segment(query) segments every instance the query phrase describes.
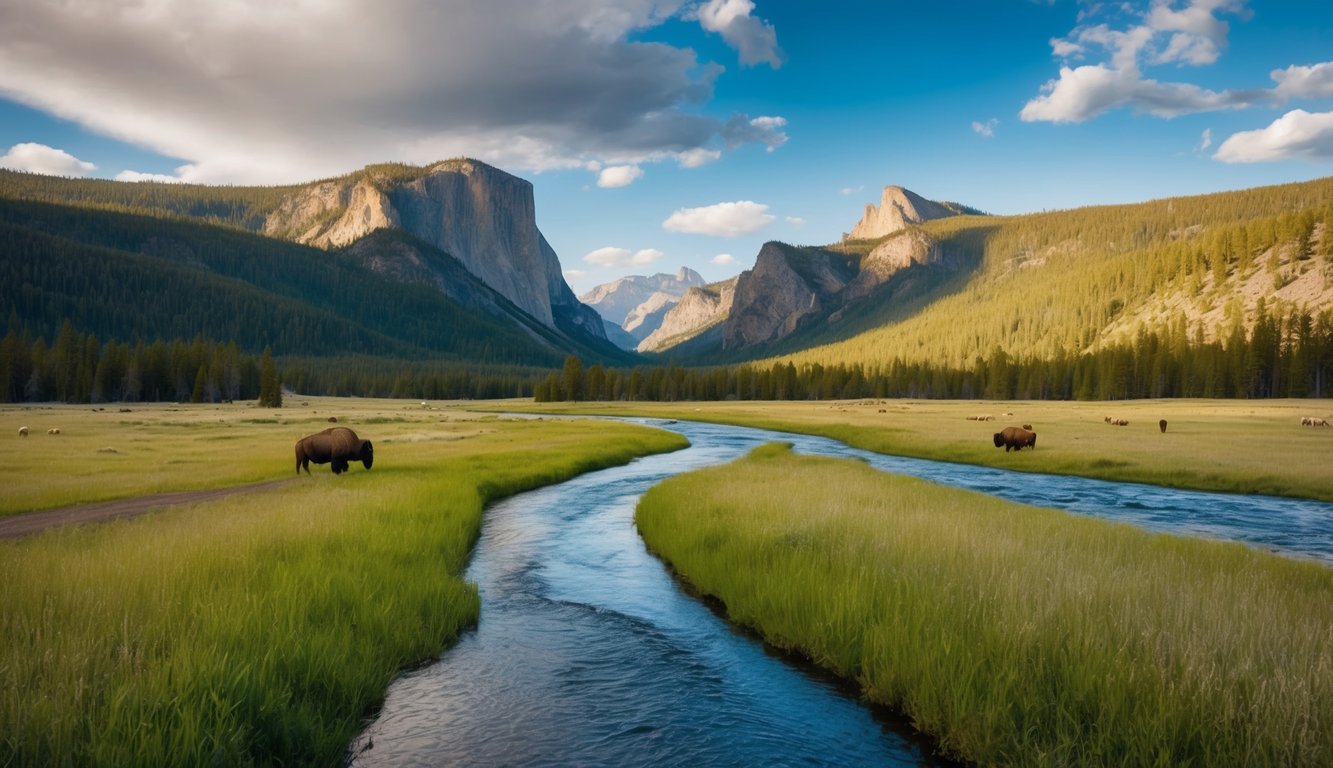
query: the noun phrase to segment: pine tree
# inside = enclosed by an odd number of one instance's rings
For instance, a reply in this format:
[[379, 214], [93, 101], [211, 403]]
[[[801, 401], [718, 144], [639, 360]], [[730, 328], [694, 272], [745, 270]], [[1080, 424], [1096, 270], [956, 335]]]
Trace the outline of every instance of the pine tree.
[[258, 405], [262, 407], [282, 408], [282, 401], [281, 385], [275, 364], [272, 358], [271, 348], [266, 346], [262, 354], [261, 363], [259, 401]]

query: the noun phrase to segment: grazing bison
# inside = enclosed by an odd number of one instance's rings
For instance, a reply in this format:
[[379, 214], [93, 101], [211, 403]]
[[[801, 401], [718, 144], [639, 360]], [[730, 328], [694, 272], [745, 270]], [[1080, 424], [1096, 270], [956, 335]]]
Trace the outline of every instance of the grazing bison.
[[57, 435], [61, 434], [60, 428], [49, 428], [48, 431], [48, 435]]
[[28, 436], [29, 432], [29, 428], [26, 426], [21, 426], [18, 431], [19, 437], [24, 437]]
[[303, 467], [309, 475], [309, 462], [318, 464], [331, 463], [333, 474], [339, 474], [349, 469], [349, 461], [360, 460], [367, 470], [373, 465], [373, 446], [371, 441], [360, 439], [351, 429], [344, 427], [333, 427], [302, 438], [295, 444], [296, 470], [298, 475]]
[[1031, 424], [1024, 424], [1023, 423], [1022, 428], [1029, 431], [1033, 431], [1033, 428]]
[[1165, 433], [1167, 431], [1168, 421], [1162, 418], [1159, 422], [1159, 428], [1161, 433]]
[[995, 447], [1004, 447], [1007, 453], [1011, 450], [1020, 450], [1024, 447], [1030, 447], [1035, 449], [1036, 433], [1021, 427], [1010, 426], [1005, 428], [1000, 432], [994, 434], [993, 439]]
[[337, 423], [339, 419], [335, 416], [329, 416], [327, 420], [330, 423]]

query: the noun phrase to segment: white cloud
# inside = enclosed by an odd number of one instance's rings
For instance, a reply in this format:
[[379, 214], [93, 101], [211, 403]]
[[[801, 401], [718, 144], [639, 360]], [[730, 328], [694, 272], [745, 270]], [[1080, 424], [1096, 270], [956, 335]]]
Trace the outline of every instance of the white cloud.
[[1196, 150], [1201, 152], [1209, 148], [1213, 144], [1210, 128], [1206, 128], [1202, 133], [1199, 145], [1197, 146]]
[[844, 187], [839, 190], [839, 194], [843, 196], [850, 196], [864, 190], [864, 184], [856, 187]]
[[588, 273], [584, 270], [573, 269], [563, 270], [563, 276], [568, 280], [578, 280], [586, 277]]
[[177, 176], [163, 174], [145, 173], [129, 170], [123, 170], [115, 176], [115, 180], [129, 182], [181, 183], [182, 179]]
[[606, 267], [636, 267], [649, 265], [659, 260], [664, 256], [663, 252], [652, 248], [635, 251], [617, 247], [603, 247], [590, 252], [583, 257], [583, 261]]
[[677, 153], [676, 157], [680, 166], [686, 168], [697, 168], [711, 163], [717, 160], [721, 157], [721, 151], [701, 147]]
[[994, 136], [994, 130], [998, 123], [998, 119], [992, 118], [983, 123], [974, 120], [971, 125], [973, 131], [983, 137], [990, 138]]
[[705, 30], [720, 34], [726, 42], [738, 51], [741, 63], [747, 65], [766, 63], [775, 70], [782, 65], [782, 54], [777, 44], [775, 29], [765, 21], [750, 15], [755, 6], [751, 0], [708, 0], [691, 12], [691, 16], [697, 19]]
[[795, 226], [801, 226], [805, 224], [804, 218], [796, 216], [785, 216], [784, 221], [789, 224]]
[[1266, 162], [1293, 159], [1324, 161], [1333, 160], [1333, 112], [1311, 113], [1297, 109], [1288, 112], [1263, 129], [1235, 133], [1221, 144], [1214, 155], [1215, 159], [1230, 163]]
[[[641, 34], [693, 9], [683, 0], [569, 0], [553, 3], [507, 0], [477, 3], [418, 0], [279, 3], [256, 0], [203, 3], [192, 0], [103, 0], [78, 4], [35, 2], [5, 3], [0, 24], [0, 94], [93, 131], [182, 160], [180, 178], [196, 182], [271, 183], [308, 180], [387, 160], [424, 164], [464, 154], [517, 171], [633, 165], [677, 159], [685, 152], [757, 142], [771, 148], [786, 139], [779, 130], [752, 125], [749, 114], [720, 119], [706, 114], [716, 80], [725, 69], [687, 47], [641, 40]], [[710, 4], [708, 20], [745, 61], [775, 57], [756, 31], [777, 39], [771, 27], [734, 4]]]
[[[1075, 67], [1061, 65], [1058, 77], [1042, 85], [1040, 94], [1027, 102], [1020, 113], [1021, 120], [1074, 123], [1086, 121], [1113, 109], [1124, 108], [1161, 117], [1172, 117], [1193, 113], [1246, 107], [1273, 101], [1273, 92], [1261, 89], [1213, 91], [1185, 82], [1163, 82], [1143, 76], [1143, 66], [1173, 63], [1201, 66], [1215, 63], [1226, 46], [1229, 27], [1217, 14], [1245, 14], [1244, 0], [1189, 0], [1180, 9], [1170, 0], [1153, 0], [1147, 11], [1139, 15], [1141, 23], [1117, 30], [1105, 24], [1079, 25], [1066, 38], [1051, 40], [1052, 51], [1058, 58], [1082, 57], [1095, 47], [1105, 51], [1108, 61]], [[1108, 9], [1094, 4], [1086, 13], [1092, 16]], [[1134, 16], [1133, 9], [1127, 6], [1117, 11]], [[1080, 21], [1088, 17], [1081, 11]]]
[[734, 237], [753, 233], [769, 225], [776, 219], [774, 215], [766, 213], [769, 206], [746, 200], [720, 203], [711, 206], [678, 209], [661, 224], [667, 230], [685, 233], [712, 235], [720, 237]]
[[642, 169], [636, 165], [606, 166], [600, 170], [596, 186], [603, 188], [615, 188], [627, 186], [644, 175]]
[[1273, 91], [1281, 101], [1296, 98], [1312, 99], [1333, 98], [1333, 62], [1325, 62], [1309, 66], [1290, 66], [1284, 70], [1273, 70], [1270, 75], [1277, 84]]
[[12, 146], [6, 154], [0, 157], [0, 167], [16, 170], [55, 176], [82, 177], [96, 169], [96, 164], [83, 161], [62, 150], [38, 143], [20, 143]]
[[711, 264], [722, 266], [729, 266], [735, 263], [735, 259], [733, 255], [728, 253], [723, 253], [715, 256], [710, 260]]

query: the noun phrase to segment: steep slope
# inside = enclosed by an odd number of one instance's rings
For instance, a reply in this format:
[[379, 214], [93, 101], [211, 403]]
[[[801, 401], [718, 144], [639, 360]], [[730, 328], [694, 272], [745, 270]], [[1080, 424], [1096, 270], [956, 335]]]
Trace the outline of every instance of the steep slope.
[[524, 311], [546, 325], [603, 338], [601, 324], [583, 312], [563, 278], [558, 258], [537, 228], [532, 183], [477, 161], [452, 159], [420, 170], [396, 166], [367, 168], [362, 173], [309, 185], [285, 196], [264, 221], [262, 233], [328, 249], [345, 246], [379, 229], [398, 228], [456, 258], [474, 275]]
[[[1283, 333], [1299, 334], [1333, 307], [1333, 179], [1144, 203], [1005, 217], [955, 217], [923, 223], [918, 229], [947, 255], [951, 249], [976, 261], [976, 267], [927, 300], [875, 304], [873, 297], [858, 304], [862, 334], [803, 338], [808, 349], [785, 358], [797, 362], [878, 366], [921, 364], [971, 370], [982, 359], [1052, 360], [1152, 338], [1179, 348], [1215, 342], [1234, 345], [1249, 337], [1258, 323], [1276, 320]], [[891, 242], [891, 238], [857, 245], [852, 252], [869, 254]]]
[[126, 341], [196, 337], [233, 342], [254, 353], [270, 344], [278, 354], [327, 356], [358, 355], [541, 365], [559, 364], [564, 346], [516, 328], [511, 320], [477, 311], [413, 277], [389, 279], [369, 269], [358, 256], [320, 250], [204, 224], [30, 202], [0, 200], [0, 312], [34, 334], [52, 337], [66, 319], [81, 331]]
[[924, 198], [900, 186], [890, 185], [883, 188], [880, 205], [867, 204], [863, 217], [843, 239], [848, 240], [863, 240], [880, 238], [902, 230], [911, 225], [956, 215], [958, 210]]
[[623, 327], [631, 313], [655, 294], [661, 293], [678, 299], [690, 287], [702, 287], [706, 283], [696, 271], [682, 266], [675, 275], [659, 273], [650, 276], [630, 275], [595, 287], [579, 297], [581, 301], [596, 310], [602, 317], [610, 322]]
[[[348, 247], [375, 232], [398, 229], [436, 250], [454, 257], [467, 271], [539, 323], [557, 332], [566, 346], [610, 350], [598, 315], [580, 304], [563, 278], [558, 258], [536, 226], [531, 183], [471, 160], [451, 160], [424, 168], [401, 165], [372, 166], [340, 178], [283, 187], [215, 187], [62, 179], [0, 170], [0, 199], [43, 201], [80, 208], [138, 213], [160, 218], [188, 218], [332, 250]], [[446, 270], [429, 279], [417, 269], [414, 278], [440, 287], [458, 273]], [[434, 260], [419, 266], [430, 272]]]
[[666, 314], [659, 327], [641, 341], [636, 348], [640, 352], [655, 352], [674, 348], [697, 339], [711, 331], [719, 330], [730, 313], [738, 277], [725, 281], [688, 289], [678, 302]]

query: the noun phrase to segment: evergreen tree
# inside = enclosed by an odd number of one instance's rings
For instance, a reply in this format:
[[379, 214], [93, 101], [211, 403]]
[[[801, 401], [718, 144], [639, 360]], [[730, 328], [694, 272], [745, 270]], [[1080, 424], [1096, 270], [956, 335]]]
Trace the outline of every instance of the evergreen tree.
[[262, 354], [260, 366], [260, 385], [258, 403], [260, 407], [282, 408], [282, 401], [281, 384], [272, 355], [271, 348], [266, 346]]

